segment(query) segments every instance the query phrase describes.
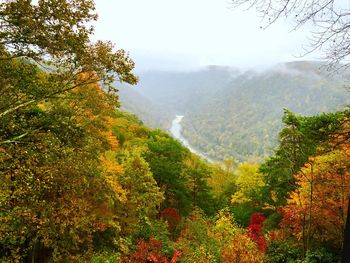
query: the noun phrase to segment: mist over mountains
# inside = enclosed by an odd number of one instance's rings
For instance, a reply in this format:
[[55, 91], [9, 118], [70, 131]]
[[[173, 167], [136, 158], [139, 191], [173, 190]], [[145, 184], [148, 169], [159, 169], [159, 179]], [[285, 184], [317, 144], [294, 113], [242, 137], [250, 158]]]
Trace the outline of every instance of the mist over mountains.
[[281, 63], [271, 68], [259, 71], [253, 70], [242, 72], [235, 68], [219, 66], [209, 66], [201, 70], [190, 72], [150, 71], [139, 74], [140, 82], [136, 87], [120, 87], [120, 97], [123, 109], [136, 114], [148, 125], [168, 131], [175, 115], [184, 115], [182, 123], [184, 135], [192, 146], [207, 155], [212, 159], [219, 160], [231, 158], [241, 161], [258, 161], [271, 154], [277, 143], [277, 134], [282, 126], [281, 117], [285, 108], [298, 114], [311, 115], [343, 109], [350, 103], [350, 94], [343, 80], [339, 73], [329, 72], [318, 62], [305, 61], [297, 62]]

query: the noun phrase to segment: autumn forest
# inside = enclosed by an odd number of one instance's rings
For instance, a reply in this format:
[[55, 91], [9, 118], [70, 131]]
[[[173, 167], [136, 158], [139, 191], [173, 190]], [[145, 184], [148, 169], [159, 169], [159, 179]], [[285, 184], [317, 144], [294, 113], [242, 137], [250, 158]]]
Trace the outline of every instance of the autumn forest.
[[135, 84], [140, 80], [134, 72], [135, 64], [126, 51], [116, 48], [112, 42], [92, 41], [93, 28], [89, 25], [97, 19], [93, 0], [6, 0], [0, 2], [0, 262], [122, 262], [129, 263], [224, 262], [228, 263], [271, 262], [341, 262], [350, 190], [350, 110], [346, 107], [336, 111], [305, 116], [285, 109], [282, 118], [283, 127], [278, 131], [278, 143], [272, 154], [259, 162], [238, 161], [234, 158], [223, 157], [220, 162], [209, 162], [193, 153], [164, 130], [146, 127], [136, 115], [121, 110], [118, 85]]

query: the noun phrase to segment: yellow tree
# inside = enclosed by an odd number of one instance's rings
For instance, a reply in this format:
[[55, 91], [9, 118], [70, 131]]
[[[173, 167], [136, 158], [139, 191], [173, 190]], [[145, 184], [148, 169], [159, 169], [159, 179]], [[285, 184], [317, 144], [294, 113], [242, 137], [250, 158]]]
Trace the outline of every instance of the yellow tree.
[[236, 184], [237, 190], [232, 196], [231, 200], [232, 204], [249, 203], [253, 203], [258, 204], [262, 201], [259, 197], [261, 188], [265, 185], [264, 182], [264, 175], [259, 172], [259, 166], [255, 164], [244, 163], [239, 166], [237, 171], [237, 175]]
[[294, 236], [303, 241], [305, 248], [308, 249], [314, 244], [327, 242], [332, 244], [334, 248], [340, 249], [342, 245], [343, 235], [345, 226], [347, 210], [347, 199], [350, 194], [350, 153], [349, 148], [344, 148], [340, 150], [335, 150], [327, 154], [319, 156], [313, 158], [312, 164], [308, 164], [295, 176], [298, 180], [298, 189], [292, 193], [287, 205], [284, 209], [284, 216], [283, 223], [286, 228], [290, 228]]

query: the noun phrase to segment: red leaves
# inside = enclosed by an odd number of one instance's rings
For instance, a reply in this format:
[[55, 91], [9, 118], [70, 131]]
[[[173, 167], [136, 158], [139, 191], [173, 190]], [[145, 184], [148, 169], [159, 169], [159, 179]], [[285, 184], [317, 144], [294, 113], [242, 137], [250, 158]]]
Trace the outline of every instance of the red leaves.
[[182, 253], [176, 250], [171, 260], [169, 262], [166, 256], [162, 254], [162, 242], [157, 240], [152, 237], [147, 241], [143, 240], [139, 240], [137, 244], [137, 248], [135, 252], [129, 257], [128, 258], [124, 258], [122, 262], [130, 262], [147, 263], [151, 262], [156, 263], [176, 263], [177, 259], [181, 257]]
[[175, 251], [175, 252], [171, 260], [169, 261], [164, 257], [160, 257], [160, 258], [156, 256], [153, 255], [148, 258], [148, 259], [150, 262], [159, 263], [176, 263], [178, 258], [180, 258], [182, 254], [182, 253], [176, 250]]
[[265, 237], [261, 230], [263, 225], [263, 223], [266, 219], [263, 215], [262, 213], [253, 213], [251, 217], [250, 223], [248, 227], [249, 233], [250, 238], [256, 243], [259, 250], [263, 252], [266, 252], [266, 246], [267, 246]]
[[135, 252], [127, 259], [126, 259], [122, 262], [134, 262], [145, 263], [149, 262], [152, 258], [152, 262], [158, 262], [153, 260], [163, 260], [166, 259], [161, 253], [162, 251], [162, 242], [157, 240], [152, 237], [147, 241], [143, 240], [139, 240], [137, 244], [137, 248]]
[[173, 208], [167, 208], [162, 211], [160, 216], [161, 218], [162, 219], [168, 222], [169, 231], [172, 232], [177, 226], [180, 222], [181, 218], [180, 214], [177, 209]]

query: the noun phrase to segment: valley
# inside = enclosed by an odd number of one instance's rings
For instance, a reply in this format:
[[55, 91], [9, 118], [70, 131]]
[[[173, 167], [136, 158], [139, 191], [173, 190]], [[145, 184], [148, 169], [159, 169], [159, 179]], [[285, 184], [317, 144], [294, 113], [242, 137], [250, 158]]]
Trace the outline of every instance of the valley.
[[[240, 162], [247, 161], [253, 163], [260, 162], [272, 153], [278, 142], [278, 131], [283, 127], [281, 119], [284, 110], [290, 110], [296, 114], [311, 115], [343, 109], [349, 102], [349, 94], [342, 74], [327, 71], [322, 63], [310, 61], [282, 63], [267, 69], [241, 71], [233, 67], [215, 66], [209, 66], [201, 70], [190, 72], [156, 72], [150, 71], [139, 74], [140, 80], [138, 86], [131, 88], [121, 88], [120, 96], [122, 105], [125, 109], [139, 116], [147, 125], [170, 132], [173, 119], [176, 113], [186, 116], [181, 122], [182, 128], [182, 136], [186, 139], [186, 143], [198, 151], [204, 153], [211, 159], [219, 161], [227, 159], [233, 159]], [[138, 105], [137, 109], [131, 105]]]
[[193, 153], [203, 158], [209, 162], [214, 162], [213, 160], [209, 158], [207, 154], [200, 152], [192, 147], [188, 141], [182, 134], [182, 128], [183, 130], [181, 123], [184, 116], [178, 115], [176, 115], [176, 116], [172, 122], [170, 129], [170, 133], [173, 137], [179, 141]]

